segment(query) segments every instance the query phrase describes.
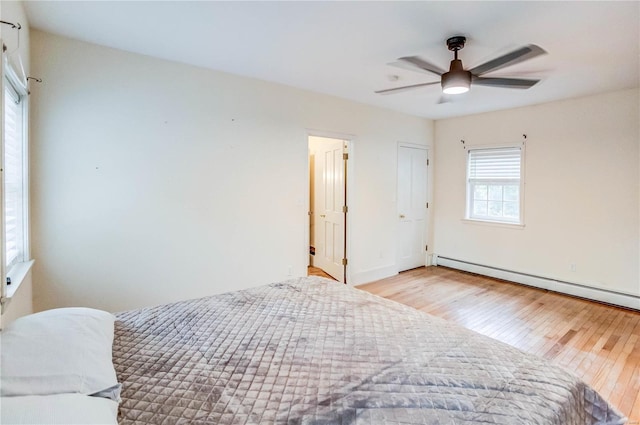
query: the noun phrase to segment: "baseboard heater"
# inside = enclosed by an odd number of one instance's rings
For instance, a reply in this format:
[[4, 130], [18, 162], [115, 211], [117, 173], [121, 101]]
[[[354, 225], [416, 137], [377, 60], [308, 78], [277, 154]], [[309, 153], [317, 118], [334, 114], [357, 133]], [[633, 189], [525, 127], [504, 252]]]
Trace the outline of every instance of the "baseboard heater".
[[525, 285], [544, 289], [588, 299], [638, 310], [640, 310], [640, 296], [633, 295], [569, 282], [552, 279], [474, 263], [456, 259], [434, 255], [433, 264], [505, 280]]

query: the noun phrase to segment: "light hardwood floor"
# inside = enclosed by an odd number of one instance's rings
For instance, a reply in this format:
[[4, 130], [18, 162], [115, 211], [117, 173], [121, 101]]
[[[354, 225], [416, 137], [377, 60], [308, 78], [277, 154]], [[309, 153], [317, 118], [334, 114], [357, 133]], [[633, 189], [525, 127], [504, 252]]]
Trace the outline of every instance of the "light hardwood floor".
[[406, 271], [394, 277], [359, 286], [358, 288], [402, 303], [512, 345], [522, 350], [545, 358], [572, 371], [595, 389], [629, 418], [628, 424], [640, 424], [640, 312], [610, 306], [543, 290], [441, 267], [430, 267]]
[[319, 268], [311, 266], [308, 266], [308, 275], [311, 276], [318, 276], [323, 277], [334, 280], [337, 280]]

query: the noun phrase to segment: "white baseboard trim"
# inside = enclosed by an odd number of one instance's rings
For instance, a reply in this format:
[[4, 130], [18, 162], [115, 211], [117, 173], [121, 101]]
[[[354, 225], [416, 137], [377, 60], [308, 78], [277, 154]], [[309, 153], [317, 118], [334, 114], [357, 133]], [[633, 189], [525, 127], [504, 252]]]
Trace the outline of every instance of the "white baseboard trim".
[[637, 310], [640, 310], [640, 296], [633, 295], [599, 288], [595, 288], [584, 285], [551, 279], [482, 265], [446, 257], [442, 257], [434, 255], [434, 265], [443, 266], [496, 278], [535, 287], [606, 303], [625, 307]]
[[397, 266], [395, 264], [393, 265], [385, 266], [356, 273], [351, 276], [351, 280], [348, 283], [355, 286], [371, 282], [389, 277], [394, 276], [398, 274]]

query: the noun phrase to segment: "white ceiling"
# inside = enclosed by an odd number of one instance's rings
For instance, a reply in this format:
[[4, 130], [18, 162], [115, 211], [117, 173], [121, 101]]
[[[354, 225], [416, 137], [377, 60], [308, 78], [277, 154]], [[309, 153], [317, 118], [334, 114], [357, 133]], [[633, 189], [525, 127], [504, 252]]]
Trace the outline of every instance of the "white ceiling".
[[[93, 43], [333, 95], [410, 114], [436, 119], [553, 101], [640, 86], [640, 2], [626, 2], [301, 2], [127, 1], [123, 2], [105, 1], [25, 1], [30, 27]], [[387, 65], [402, 56], [418, 55], [446, 69], [453, 54], [445, 47], [445, 40], [452, 35], [466, 35], [468, 43], [459, 55], [467, 69], [526, 44], [538, 44], [549, 54], [494, 72], [491, 76], [541, 77], [543, 81], [531, 89], [521, 90], [473, 86], [469, 93], [457, 97], [455, 102], [439, 104], [440, 86], [436, 85], [386, 96], [374, 94], [375, 90], [438, 80], [437, 76]]]

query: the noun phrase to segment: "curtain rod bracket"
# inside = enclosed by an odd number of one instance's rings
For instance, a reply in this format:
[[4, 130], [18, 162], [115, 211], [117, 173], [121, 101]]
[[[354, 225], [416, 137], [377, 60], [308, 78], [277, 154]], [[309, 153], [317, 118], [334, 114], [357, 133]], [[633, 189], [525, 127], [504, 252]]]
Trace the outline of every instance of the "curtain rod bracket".
[[20, 30], [22, 28], [20, 23], [14, 23], [2, 20], [0, 20], [0, 23], [8, 25], [10, 25], [12, 28]]
[[[31, 77], [29, 76], [26, 78], [27, 82], [27, 87], [28, 85], [30, 80], [32, 80], [38, 83], [42, 83], [43, 80], [41, 78]], [[31, 92], [28, 86], [27, 90], [27, 94], [30, 95], [31, 93]]]

